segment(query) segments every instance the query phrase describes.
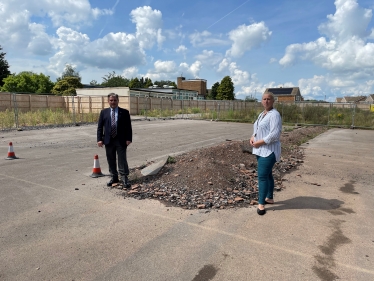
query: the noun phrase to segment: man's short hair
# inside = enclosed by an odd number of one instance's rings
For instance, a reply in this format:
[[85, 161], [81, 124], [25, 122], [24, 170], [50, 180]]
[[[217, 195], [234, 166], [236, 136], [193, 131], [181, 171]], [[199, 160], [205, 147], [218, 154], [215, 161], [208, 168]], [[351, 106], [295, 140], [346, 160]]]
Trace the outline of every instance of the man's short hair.
[[115, 97], [118, 101], [119, 99], [119, 98], [118, 94], [113, 93], [109, 93], [107, 96], [109, 101], [110, 96], [111, 97]]

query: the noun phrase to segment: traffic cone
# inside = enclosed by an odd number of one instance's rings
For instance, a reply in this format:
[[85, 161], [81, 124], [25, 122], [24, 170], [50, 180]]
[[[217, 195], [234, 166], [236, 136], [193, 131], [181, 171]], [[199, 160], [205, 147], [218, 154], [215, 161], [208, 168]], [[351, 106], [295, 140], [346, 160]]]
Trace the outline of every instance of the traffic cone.
[[18, 157], [16, 157], [14, 152], [12, 142], [10, 142], [9, 145], [8, 154], [6, 160], [9, 160], [18, 159]]
[[95, 178], [104, 176], [106, 175], [102, 174], [100, 166], [99, 161], [98, 155], [95, 155], [94, 157], [94, 161], [93, 172], [90, 176], [90, 177]]

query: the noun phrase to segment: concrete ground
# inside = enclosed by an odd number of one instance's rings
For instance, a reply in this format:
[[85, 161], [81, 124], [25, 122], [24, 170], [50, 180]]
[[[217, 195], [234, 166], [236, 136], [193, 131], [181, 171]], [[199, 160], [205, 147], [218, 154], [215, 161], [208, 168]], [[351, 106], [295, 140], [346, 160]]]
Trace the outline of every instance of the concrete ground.
[[[66, 128], [25, 131], [1, 132], [0, 143], [3, 158], [0, 162], [0, 280], [184, 280], [188, 281], [217, 280], [374, 280], [374, 214], [373, 131], [347, 130], [331, 130], [306, 144], [306, 156], [304, 165], [286, 176], [285, 190], [275, 194], [276, 205], [268, 205], [266, 216], [258, 216], [255, 207], [208, 212], [167, 207], [155, 200], [122, 199], [118, 191], [106, 189], [107, 177], [92, 179], [93, 155], [98, 154], [102, 171], [108, 173], [104, 149], [96, 148], [96, 125]], [[134, 139], [128, 151], [128, 162], [131, 167], [140, 166], [148, 161], [160, 159], [166, 155], [223, 142], [227, 139], [249, 139], [253, 125], [245, 124], [184, 120], [133, 122]], [[16, 160], [6, 160], [9, 141], [13, 142]]]

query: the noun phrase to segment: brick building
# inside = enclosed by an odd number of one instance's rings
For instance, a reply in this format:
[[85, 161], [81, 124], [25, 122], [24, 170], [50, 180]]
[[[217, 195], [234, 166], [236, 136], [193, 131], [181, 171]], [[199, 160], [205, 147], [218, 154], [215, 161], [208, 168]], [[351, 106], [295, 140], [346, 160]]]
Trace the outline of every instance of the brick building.
[[186, 80], [185, 77], [177, 77], [177, 88], [180, 89], [196, 91], [198, 92], [199, 96], [203, 96], [205, 98], [207, 94], [207, 80], [201, 79], [192, 79]]
[[274, 94], [276, 102], [296, 102], [305, 100], [302, 98], [299, 87], [285, 88], [279, 87], [281, 88], [267, 88], [264, 93], [268, 92], [272, 92]]

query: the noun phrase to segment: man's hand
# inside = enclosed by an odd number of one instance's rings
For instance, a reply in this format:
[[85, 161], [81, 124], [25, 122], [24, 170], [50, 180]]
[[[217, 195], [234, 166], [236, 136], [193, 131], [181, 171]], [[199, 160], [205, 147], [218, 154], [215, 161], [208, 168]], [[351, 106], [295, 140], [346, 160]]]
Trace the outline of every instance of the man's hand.
[[126, 145], [129, 146], [131, 143], [131, 141], [126, 141]]
[[97, 143], [98, 147], [103, 147], [103, 141], [100, 141]]

